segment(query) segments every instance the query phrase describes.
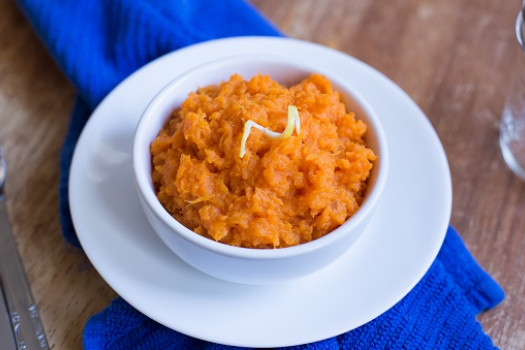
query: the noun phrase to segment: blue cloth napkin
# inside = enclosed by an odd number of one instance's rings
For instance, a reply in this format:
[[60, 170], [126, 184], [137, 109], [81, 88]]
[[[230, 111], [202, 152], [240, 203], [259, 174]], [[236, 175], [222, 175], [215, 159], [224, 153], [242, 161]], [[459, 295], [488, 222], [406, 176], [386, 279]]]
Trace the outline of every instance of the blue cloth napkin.
[[[67, 183], [72, 152], [83, 127], [92, 111], [108, 92], [132, 72], [158, 56], [194, 43], [221, 37], [247, 35], [280, 35], [279, 31], [266, 20], [247, 2], [240, 0], [207, 1], [203, 0], [98, 0], [81, 1], [75, 0], [16, 0], [61, 68], [78, 90], [78, 94], [61, 158], [60, 199], [61, 221], [65, 239], [75, 245], [80, 246], [71, 221], [67, 197]], [[474, 260], [455, 231], [449, 227], [444, 244], [436, 260], [426, 275], [406, 297], [391, 309], [366, 325], [337, 337], [316, 343], [292, 347], [287, 349], [493, 349], [494, 345], [476, 320], [477, 314], [498, 304], [504, 297], [502, 289]], [[117, 298], [111, 305], [88, 321], [84, 333], [84, 349], [230, 349], [231, 347], [201, 341], [170, 330], [140, 314], [122, 299]]]

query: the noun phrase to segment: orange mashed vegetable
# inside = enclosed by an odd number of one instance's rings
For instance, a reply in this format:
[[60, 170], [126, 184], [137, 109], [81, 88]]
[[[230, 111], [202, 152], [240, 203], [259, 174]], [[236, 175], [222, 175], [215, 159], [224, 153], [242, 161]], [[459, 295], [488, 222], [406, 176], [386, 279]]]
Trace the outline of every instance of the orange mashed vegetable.
[[[152, 176], [158, 199], [172, 216], [188, 228], [204, 236], [229, 245], [253, 248], [272, 248], [293, 246], [319, 238], [341, 225], [359, 208], [376, 155], [366, 146], [364, 138], [367, 126], [352, 113], [347, 111], [339, 93], [333, 89], [329, 80], [321, 75], [315, 74], [289, 89], [266, 76], [258, 75], [247, 81], [235, 74], [226, 82], [201, 88], [190, 94], [181, 107], [173, 112], [169, 120], [151, 145], [153, 170]], [[239, 154], [245, 121], [251, 120], [273, 131], [282, 132], [287, 123], [287, 108], [290, 104], [296, 106], [300, 117], [300, 134], [295, 130], [289, 138], [273, 139], [253, 128], [247, 140], [245, 157], [241, 158]]]

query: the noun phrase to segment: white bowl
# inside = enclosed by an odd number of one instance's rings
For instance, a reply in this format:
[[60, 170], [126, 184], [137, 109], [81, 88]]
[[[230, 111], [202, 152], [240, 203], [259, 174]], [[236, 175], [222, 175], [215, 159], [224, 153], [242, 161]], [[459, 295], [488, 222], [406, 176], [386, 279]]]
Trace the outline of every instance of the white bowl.
[[[144, 111], [136, 131], [133, 148], [133, 166], [137, 189], [142, 205], [150, 224], [167, 246], [183, 260], [197, 269], [217, 278], [233, 282], [249, 284], [268, 284], [286, 281], [307, 275], [327, 266], [347, 251], [364, 232], [373, 215], [385, 185], [388, 167], [388, 153], [386, 140], [380, 123], [374, 112], [357, 92], [359, 86], [354, 86], [314, 67], [299, 64], [290, 57], [253, 55], [255, 56], [236, 56], [207, 63], [191, 70], [176, 78], [158, 93]], [[368, 126], [366, 138], [368, 146], [377, 154], [378, 158], [371, 172], [367, 193], [361, 206], [355, 214], [341, 226], [324, 236], [313, 241], [295, 246], [276, 249], [255, 249], [236, 247], [213, 241], [198, 234], [185, 227], [168, 213], [157, 199], [151, 177], [151, 164], [150, 145], [175, 108], [179, 107], [191, 91], [195, 91], [197, 88], [227, 80], [235, 72], [248, 79], [259, 73], [269, 75], [274, 79], [287, 86], [297, 83], [313, 73], [319, 73], [325, 75], [342, 95], [348, 110], [354, 111], [357, 118], [363, 120]]]

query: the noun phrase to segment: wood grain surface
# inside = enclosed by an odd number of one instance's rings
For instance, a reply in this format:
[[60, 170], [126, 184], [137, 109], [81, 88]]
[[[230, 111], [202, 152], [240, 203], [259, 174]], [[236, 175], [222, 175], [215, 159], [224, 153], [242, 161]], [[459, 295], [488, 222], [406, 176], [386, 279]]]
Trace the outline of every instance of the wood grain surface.
[[[498, 125], [515, 60], [521, 58], [513, 32], [513, 24], [520, 5], [520, 1], [464, 0], [324, 0], [253, 0], [254, 4], [288, 36], [319, 43], [347, 53], [377, 68], [407, 92], [427, 115], [442, 141], [449, 161], [453, 182], [453, 210], [451, 222], [461, 234], [470, 250], [480, 263], [505, 289], [506, 297], [502, 304], [480, 315], [479, 320], [496, 345], [503, 349], [525, 349], [525, 185], [505, 167], [498, 145]], [[76, 91], [60, 71], [12, 0], [0, 0], [0, 139], [5, 149], [8, 165], [8, 206], [14, 231], [52, 349], [81, 349], [82, 331], [87, 318], [107, 306], [115, 294], [91, 266], [82, 252], [66, 245], [62, 239], [58, 217], [58, 160]]]

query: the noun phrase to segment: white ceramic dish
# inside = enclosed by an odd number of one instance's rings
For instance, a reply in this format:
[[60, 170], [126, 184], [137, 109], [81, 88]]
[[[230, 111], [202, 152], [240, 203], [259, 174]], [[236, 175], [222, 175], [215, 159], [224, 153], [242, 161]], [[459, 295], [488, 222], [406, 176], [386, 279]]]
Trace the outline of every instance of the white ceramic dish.
[[[201, 65], [175, 78], [155, 96], [143, 113], [135, 133], [133, 151], [133, 169], [140, 200], [150, 224], [167, 246], [186, 262], [201, 271], [231, 282], [253, 284], [268, 284], [281, 282], [304, 276], [323, 268], [334, 261], [347, 251], [358, 239], [364, 231], [372, 218], [383, 191], [387, 176], [388, 164], [388, 153], [385, 136], [378, 118], [358, 92], [357, 88], [317, 67], [297, 64], [296, 60], [285, 56], [273, 55], [236, 55]], [[364, 200], [358, 211], [342, 225], [325, 236], [311, 242], [292, 247], [280, 249], [249, 249], [229, 246], [201, 236], [183, 226], [167, 212], [157, 198], [151, 178], [151, 159], [150, 146], [175, 109], [179, 107], [189, 94], [199, 87], [216, 84], [228, 80], [230, 76], [237, 73], [247, 80], [258, 74], [267, 74], [287, 87], [293, 85], [315, 73], [320, 73], [328, 77], [336, 90], [340, 92], [349, 110], [355, 112], [358, 119], [362, 120], [368, 125], [367, 138], [368, 146], [373, 149], [378, 158], [372, 170]]]
[[[74, 223], [83, 248], [96, 269], [114, 290], [142, 313], [171, 328], [194, 337], [225, 344], [258, 347], [272, 347], [306, 343], [330, 337], [355, 328], [373, 319], [390, 308], [412, 289], [428, 269], [439, 251], [449, 222], [451, 206], [451, 179], [444, 151], [431, 125], [419, 108], [400, 88], [374, 69], [353, 58], [333, 50], [313, 44], [289, 39], [247, 37], [208, 42], [169, 54], [144, 67], [120, 84], [99, 106], [84, 129], [75, 151], [70, 178], [70, 202]], [[322, 62], [322, 66], [345, 79], [361, 84], [360, 91], [375, 110], [383, 125], [390, 151], [390, 169], [384, 196], [377, 209], [375, 218], [359, 241], [341, 258], [323, 270], [292, 282], [268, 286], [253, 286], [230, 283], [213, 278], [199, 272], [183, 262], [165, 246], [147, 223], [134, 188], [131, 161], [133, 135], [142, 110], [157, 91], [175, 75], [205, 62], [235, 54], [255, 54], [263, 52], [289, 55], [305, 62]], [[167, 77], [166, 70], [174, 73]]]

